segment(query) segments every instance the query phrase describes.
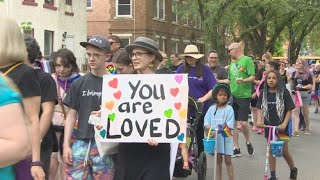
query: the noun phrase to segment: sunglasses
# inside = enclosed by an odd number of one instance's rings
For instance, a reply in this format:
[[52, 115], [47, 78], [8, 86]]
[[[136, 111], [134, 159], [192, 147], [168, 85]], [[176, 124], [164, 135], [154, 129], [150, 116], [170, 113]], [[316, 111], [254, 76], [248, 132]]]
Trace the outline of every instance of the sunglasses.
[[228, 50], [229, 54], [232, 50], [234, 50], [238, 48], [233, 48]]

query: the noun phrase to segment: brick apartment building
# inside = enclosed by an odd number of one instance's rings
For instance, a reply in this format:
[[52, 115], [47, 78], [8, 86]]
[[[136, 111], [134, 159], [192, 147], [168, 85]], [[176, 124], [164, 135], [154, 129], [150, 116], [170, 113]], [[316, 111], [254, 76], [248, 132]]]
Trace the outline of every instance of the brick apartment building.
[[204, 53], [205, 49], [204, 41], [202, 38], [203, 31], [201, 29], [201, 24], [198, 18], [192, 17], [188, 18], [183, 18], [177, 13], [183, 4], [183, 0], [87, 0], [87, 26], [88, 38], [94, 35], [102, 35], [106, 37], [112, 34], [119, 36], [122, 40], [122, 46], [133, 43], [135, 38], [141, 36], [145, 36], [153, 39], [159, 43], [160, 49], [169, 54], [173, 52], [183, 53], [185, 46], [189, 44], [196, 44], [201, 52]]

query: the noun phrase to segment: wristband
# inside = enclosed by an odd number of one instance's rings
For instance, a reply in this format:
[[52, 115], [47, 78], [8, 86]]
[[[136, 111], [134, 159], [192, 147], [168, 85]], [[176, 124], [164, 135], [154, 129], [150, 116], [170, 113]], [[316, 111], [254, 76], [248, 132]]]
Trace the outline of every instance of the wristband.
[[41, 166], [42, 168], [43, 164], [41, 161], [34, 161], [29, 164], [32, 166]]

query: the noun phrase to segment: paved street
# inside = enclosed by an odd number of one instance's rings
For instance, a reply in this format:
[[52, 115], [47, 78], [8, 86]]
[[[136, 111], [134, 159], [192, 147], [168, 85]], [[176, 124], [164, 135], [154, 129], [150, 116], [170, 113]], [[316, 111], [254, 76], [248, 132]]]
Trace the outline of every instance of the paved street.
[[[300, 132], [300, 137], [293, 137], [290, 142], [289, 146], [289, 150], [295, 162], [295, 164], [299, 171], [298, 176], [298, 180], [320, 180], [320, 158], [319, 154], [320, 144], [320, 114], [315, 114], [313, 106], [310, 108], [311, 126], [311, 136], [306, 136]], [[241, 133], [240, 138], [242, 157], [238, 158], [233, 158], [235, 180], [262, 180], [264, 173], [265, 156], [266, 150], [266, 141], [264, 137], [255, 133], [251, 133], [252, 141], [255, 149], [255, 153], [252, 157], [248, 155], [244, 141], [244, 137]], [[277, 175], [279, 178], [279, 180], [285, 180], [289, 179], [289, 169], [284, 159], [279, 157], [277, 160]], [[207, 180], [213, 180], [213, 156], [207, 156], [208, 158]], [[189, 180], [197, 180], [197, 176], [194, 172], [192, 175], [186, 178], [176, 178], [176, 180], [180, 180], [184, 179]], [[223, 165], [223, 180], [227, 180], [227, 177], [225, 165]]]

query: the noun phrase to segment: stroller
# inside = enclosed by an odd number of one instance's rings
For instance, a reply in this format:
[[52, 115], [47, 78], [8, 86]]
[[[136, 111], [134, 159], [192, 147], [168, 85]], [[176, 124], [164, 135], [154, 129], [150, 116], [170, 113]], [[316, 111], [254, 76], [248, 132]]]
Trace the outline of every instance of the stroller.
[[197, 129], [197, 124], [200, 117], [202, 113], [202, 103], [197, 103], [193, 98], [189, 97], [188, 100], [188, 108], [187, 129], [187, 143], [188, 147], [189, 163], [189, 170], [182, 169], [183, 165], [183, 159], [181, 154], [181, 150], [179, 148], [178, 153], [176, 159], [174, 172], [173, 176], [176, 177], [186, 177], [192, 174], [192, 168], [198, 176], [198, 180], [205, 180], [206, 176], [207, 164], [206, 154], [202, 151], [199, 155], [198, 148], [196, 131]]

